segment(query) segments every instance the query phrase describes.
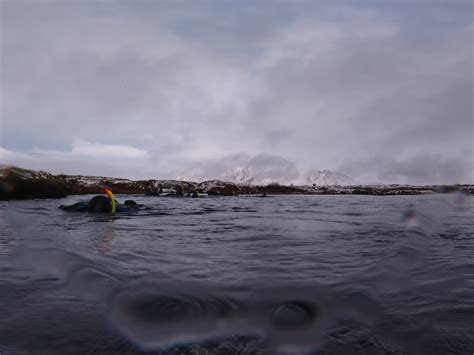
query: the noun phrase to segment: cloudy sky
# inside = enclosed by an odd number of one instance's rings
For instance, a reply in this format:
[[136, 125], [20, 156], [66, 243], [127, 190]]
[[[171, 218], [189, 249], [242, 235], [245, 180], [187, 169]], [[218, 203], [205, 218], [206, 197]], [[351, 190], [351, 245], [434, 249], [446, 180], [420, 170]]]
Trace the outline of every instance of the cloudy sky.
[[440, 183], [474, 182], [473, 143], [473, 27], [473, 1], [404, 0], [394, 1], [204, 1], [102, 1], [96, 0], [68, 1], [1, 0], [1, 111], [0, 162], [56, 172], [107, 175], [135, 178], [168, 176], [173, 171], [190, 169], [199, 164], [252, 160], [266, 157], [275, 162], [285, 161], [302, 169], [329, 169], [344, 173], [359, 181], [374, 182]]

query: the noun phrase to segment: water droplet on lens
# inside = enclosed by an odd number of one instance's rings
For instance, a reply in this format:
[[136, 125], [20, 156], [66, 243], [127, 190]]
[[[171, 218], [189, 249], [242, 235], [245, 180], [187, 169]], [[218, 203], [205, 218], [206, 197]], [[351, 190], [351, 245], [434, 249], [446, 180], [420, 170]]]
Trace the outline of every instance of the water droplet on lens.
[[312, 323], [319, 313], [317, 309], [313, 306], [303, 302], [291, 302], [281, 305], [272, 312], [272, 318], [273, 324], [277, 327], [286, 330], [288, 330], [307, 326]]
[[244, 308], [239, 301], [224, 296], [219, 293], [214, 294], [205, 289], [188, 287], [189, 293], [182, 293], [171, 286], [161, 285], [157, 292], [143, 291], [140, 286], [132, 292], [124, 291], [116, 295], [109, 310], [108, 319], [120, 332], [137, 345], [145, 349], [164, 349], [174, 346], [204, 341], [215, 337], [229, 334], [248, 333], [248, 327], [245, 323]]
[[142, 299], [137, 299], [129, 305], [132, 314], [136, 315], [140, 319], [146, 322], [163, 322], [175, 320], [192, 316], [197, 316], [203, 312], [202, 305], [197, 301], [180, 299], [167, 296], [157, 295], [152, 295]]
[[402, 221], [408, 226], [412, 226], [417, 224], [416, 218], [417, 216], [416, 210], [414, 208], [413, 204], [410, 204], [408, 208], [403, 212], [402, 217]]

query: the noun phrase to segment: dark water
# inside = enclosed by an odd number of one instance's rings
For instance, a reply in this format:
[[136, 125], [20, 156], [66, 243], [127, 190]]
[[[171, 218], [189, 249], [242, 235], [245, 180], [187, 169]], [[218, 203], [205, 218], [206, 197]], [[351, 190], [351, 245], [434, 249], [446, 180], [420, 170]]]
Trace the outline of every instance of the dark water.
[[[72, 197], [62, 200], [39, 200], [0, 204], [0, 354], [133, 354], [137, 353], [194, 354], [473, 354], [474, 347], [474, 197], [453, 195], [379, 197], [359, 196], [318, 196], [244, 197], [185, 199], [150, 197], [134, 198], [152, 208], [138, 213], [113, 216], [69, 213], [58, 210], [57, 205], [76, 202], [86, 197]], [[117, 196], [120, 201], [130, 197]]]

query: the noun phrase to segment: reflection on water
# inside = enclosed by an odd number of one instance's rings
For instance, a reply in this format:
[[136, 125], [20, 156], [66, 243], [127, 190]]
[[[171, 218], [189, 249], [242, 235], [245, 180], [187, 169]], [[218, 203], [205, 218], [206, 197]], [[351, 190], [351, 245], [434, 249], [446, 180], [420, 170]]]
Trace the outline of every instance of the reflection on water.
[[5, 305], [0, 326], [0, 354], [39, 353], [55, 354], [74, 353], [253, 354], [297, 353], [338, 354], [468, 354], [474, 349], [474, 265], [472, 257], [474, 199], [468, 196], [440, 195], [436, 196], [382, 197], [356, 196], [289, 196], [264, 199], [248, 197], [234, 198], [176, 199], [144, 197], [136, 201], [148, 205], [150, 209], [131, 214], [99, 215], [66, 213], [57, 209], [57, 205], [74, 202], [78, 199], [24, 201], [0, 205], [2, 230], [0, 260], [0, 303]]
[[[109, 228], [105, 228], [103, 236], [102, 234], [97, 237], [101, 239], [98, 240], [98, 249], [101, 253], [106, 254], [110, 253], [112, 249], [112, 245], [113, 241], [116, 237], [115, 230], [111, 227]], [[114, 224], [116, 220], [113, 220], [109, 222], [113, 224]]]

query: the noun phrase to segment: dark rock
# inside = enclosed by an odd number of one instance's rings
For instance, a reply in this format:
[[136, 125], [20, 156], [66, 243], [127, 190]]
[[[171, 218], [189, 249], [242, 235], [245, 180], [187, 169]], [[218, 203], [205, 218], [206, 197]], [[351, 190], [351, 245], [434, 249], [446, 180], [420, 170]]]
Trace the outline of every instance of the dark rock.
[[412, 195], [436, 193], [447, 193], [456, 192], [474, 195], [474, 185], [411, 186], [405, 185], [365, 186], [287, 186], [274, 183], [266, 186], [259, 186], [244, 184], [237, 184], [213, 180], [199, 183], [171, 180], [142, 180], [136, 181], [125, 179], [119, 179], [107, 177], [68, 175], [63, 174], [55, 176], [45, 172], [3, 166], [0, 170], [0, 199], [60, 198], [68, 195], [95, 194], [103, 194], [106, 185], [116, 194], [141, 194], [158, 196], [163, 194], [164, 189], [172, 192], [163, 195], [178, 197], [184, 196], [197, 197], [201, 194], [216, 196], [258, 195], [262, 196], [288, 194], [315, 194], [322, 195], [349, 194], [383, 196], [390, 195]]
[[176, 196], [180, 196], [180, 197], [184, 196], [184, 190], [182, 186], [179, 185], [175, 187], [176, 195]]
[[374, 194], [373, 191], [373, 189], [365, 188], [361, 188], [361, 187], [359, 188], [355, 188], [352, 192], [352, 194], [361, 195], [370, 195]]
[[0, 200], [19, 199], [46, 198], [61, 198], [67, 196], [71, 190], [69, 184], [65, 183], [59, 178], [45, 172], [38, 172], [30, 170], [13, 167], [9, 167], [1, 170], [0, 181]]
[[234, 184], [227, 183], [222, 186], [214, 186], [207, 190], [208, 195], [215, 196], [235, 196], [239, 194], [239, 190], [238, 186]]
[[273, 184], [270, 184], [265, 187], [265, 191], [269, 194], [302, 194], [307, 193], [303, 188], [295, 186], [290, 186], [282, 185], [275, 183], [271, 183]]

